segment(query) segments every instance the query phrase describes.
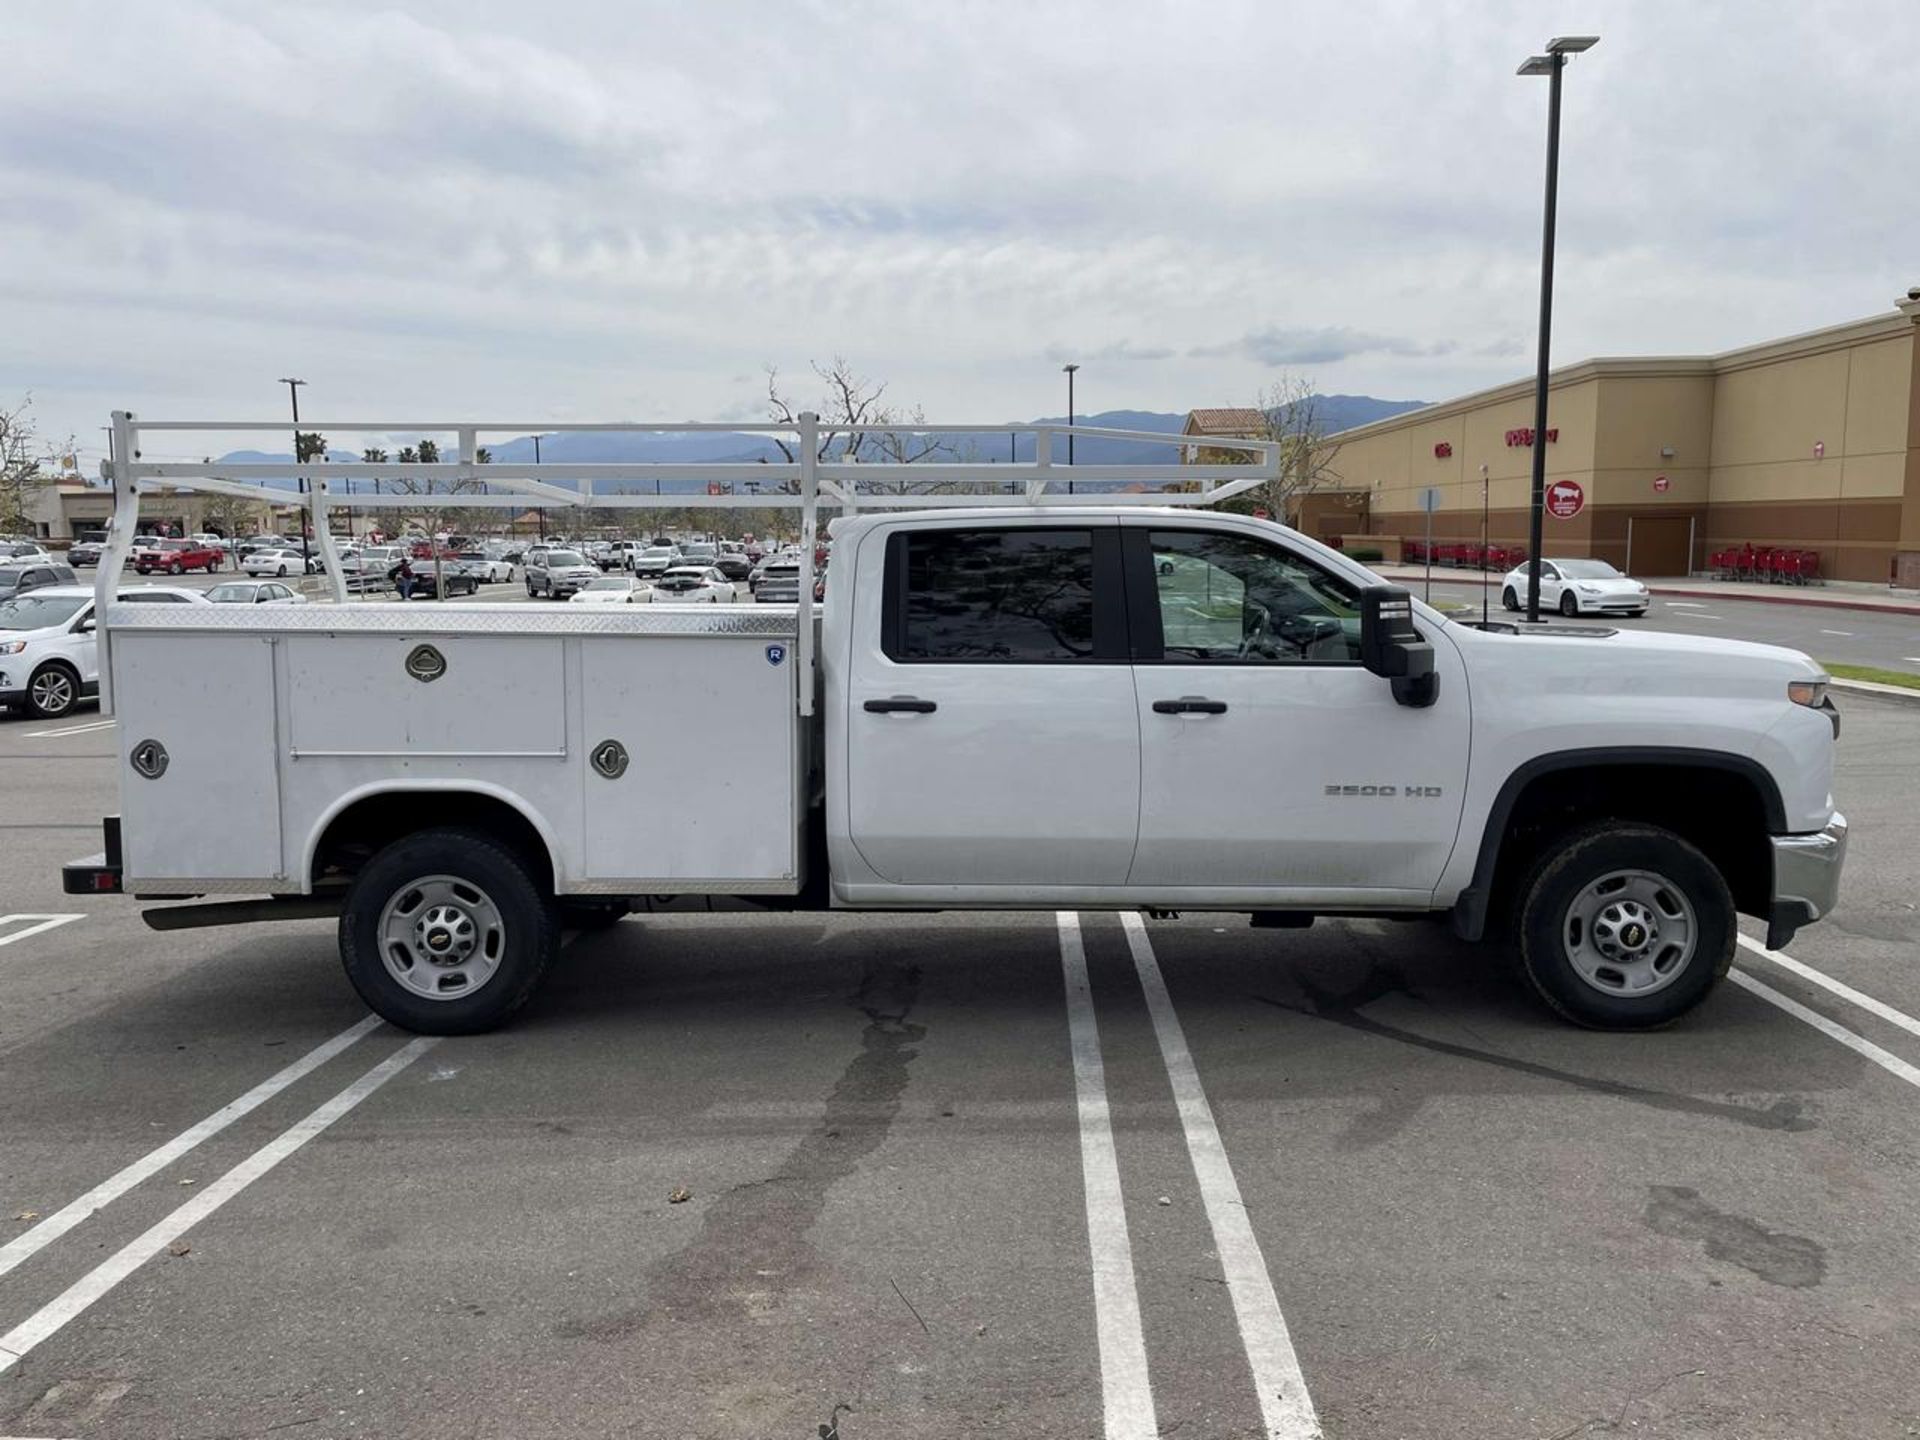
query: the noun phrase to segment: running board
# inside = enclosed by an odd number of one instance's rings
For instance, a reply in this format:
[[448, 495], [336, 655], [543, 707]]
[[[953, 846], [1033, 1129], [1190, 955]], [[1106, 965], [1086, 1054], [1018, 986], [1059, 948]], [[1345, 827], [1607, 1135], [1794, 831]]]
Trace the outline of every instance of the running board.
[[330, 919], [340, 915], [343, 896], [283, 899], [251, 899], [237, 901], [165, 906], [143, 910], [140, 916], [148, 927], [158, 932], [289, 920]]

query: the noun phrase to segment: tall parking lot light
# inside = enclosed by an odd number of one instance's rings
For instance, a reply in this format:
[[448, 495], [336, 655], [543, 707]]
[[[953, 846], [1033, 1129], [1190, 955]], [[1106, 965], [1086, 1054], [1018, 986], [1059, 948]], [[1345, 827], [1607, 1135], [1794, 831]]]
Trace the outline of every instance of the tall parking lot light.
[[[300, 457], [300, 444], [298, 402], [297, 389], [307, 383], [302, 379], [281, 376], [277, 382], [287, 385], [289, 389], [294, 429], [294, 458], [298, 464]], [[310, 513], [302, 506], [302, 538], [303, 570], [310, 567]], [[297, 478], [298, 491], [304, 495], [308, 489], [304, 474]]]
[[1538, 623], [1541, 551], [1543, 543], [1544, 484], [1547, 435], [1548, 378], [1552, 303], [1562, 78], [1568, 55], [1588, 50], [1598, 43], [1598, 36], [1557, 37], [1549, 42], [1546, 54], [1529, 57], [1516, 72], [1523, 76], [1549, 76], [1550, 84], [1536, 387], [1531, 476], [1528, 573], [1526, 619]]

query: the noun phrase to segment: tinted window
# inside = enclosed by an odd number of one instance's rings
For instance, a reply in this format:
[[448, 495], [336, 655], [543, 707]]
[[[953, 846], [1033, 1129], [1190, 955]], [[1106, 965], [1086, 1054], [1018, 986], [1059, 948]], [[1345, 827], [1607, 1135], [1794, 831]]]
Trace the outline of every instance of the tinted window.
[[560, 550], [556, 550], [547, 553], [544, 560], [548, 566], [562, 568], [571, 566], [576, 567], [586, 564], [583, 558], [578, 552]]
[[1064, 662], [1094, 657], [1094, 546], [1091, 531], [1018, 529], [998, 531], [940, 530], [908, 533], [897, 546], [904, 551], [904, 581], [895, 658], [906, 660], [1034, 662]]
[[89, 602], [85, 596], [38, 596], [28, 595], [0, 604], [0, 630], [30, 630], [54, 626], [65, 622]]
[[1170, 662], [1308, 663], [1358, 663], [1360, 654], [1358, 589], [1289, 552], [1248, 536], [1199, 530], [1152, 531], [1149, 538], [1165, 659]]

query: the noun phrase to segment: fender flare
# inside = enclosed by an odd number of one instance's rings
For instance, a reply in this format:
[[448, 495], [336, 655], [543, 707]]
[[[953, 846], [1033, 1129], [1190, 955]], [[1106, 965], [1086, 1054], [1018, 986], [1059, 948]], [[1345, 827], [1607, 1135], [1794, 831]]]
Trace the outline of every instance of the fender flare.
[[313, 894], [313, 866], [322, 839], [339, 816], [358, 803], [390, 794], [464, 793], [483, 796], [502, 803], [525, 820], [543, 842], [553, 876], [561, 875], [560, 852], [555, 834], [543, 817], [529, 807], [517, 793], [487, 781], [431, 779], [376, 780], [355, 788], [336, 798], [310, 829], [304, 843], [300, 868], [297, 874], [301, 894]]
[[1546, 775], [1572, 770], [1629, 765], [1663, 765], [1678, 768], [1708, 769], [1736, 775], [1752, 785], [1761, 802], [1769, 834], [1787, 834], [1785, 807], [1776, 780], [1764, 766], [1750, 757], [1723, 751], [1674, 747], [1629, 746], [1625, 747], [1596, 747], [1545, 753], [1521, 763], [1504, 780], [1484, 821], [1472, 880], [1455, 901], [1451, 922], [1454, 933], [1464, 940], [1477, 941], [1485, 934], [1493, 884], [1509, 821], [1521, 794], [1534, 781]]

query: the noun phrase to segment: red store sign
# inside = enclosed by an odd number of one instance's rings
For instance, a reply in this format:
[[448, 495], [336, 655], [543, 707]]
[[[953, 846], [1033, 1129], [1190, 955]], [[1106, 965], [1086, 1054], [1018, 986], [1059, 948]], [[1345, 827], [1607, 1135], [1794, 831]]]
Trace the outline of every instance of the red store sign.
[[1435, 444], [1433, 448], [1434, 457], [1443, 459], [1451, 457], [1453, 453], [1453, 448], [1450, 442], [1442, 441]]
[[[1505, 435], [1505, 444], [1511, 448], [1533, 447], [1535, 432], [1531, 426], [1506, 430]], [[1558, 432], [1556, 427], [1550, 427], [1545, 432], [1546, 442], [1557, 443]]]
[[1584, 507], [1584, 488], [1576, 481], [1557, 481], [1547, 485], [1545, 495], [1546, 512], [1556, 518], [1569, 519], [1576, 517]]

